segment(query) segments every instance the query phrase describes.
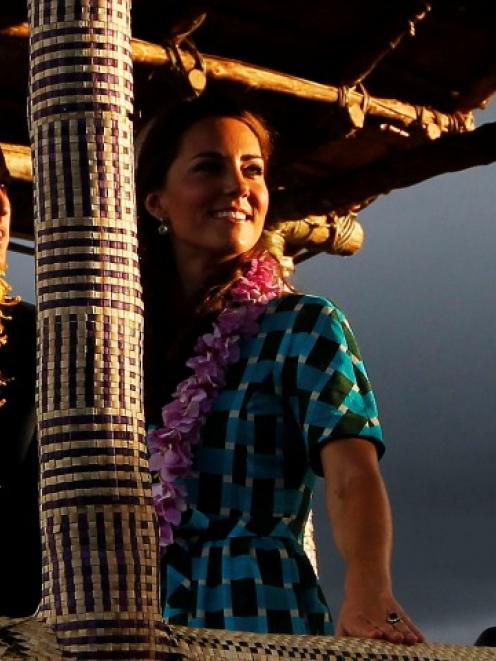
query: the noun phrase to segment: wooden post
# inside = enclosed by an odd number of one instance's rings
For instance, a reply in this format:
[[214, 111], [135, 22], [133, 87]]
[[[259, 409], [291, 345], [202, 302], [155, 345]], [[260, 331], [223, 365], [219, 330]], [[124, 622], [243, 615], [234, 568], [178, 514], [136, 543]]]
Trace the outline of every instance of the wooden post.
[[159, 609], [158, 550], [144, 437], [141, 374], [142, 315], [136, 241], [132, 132], [133, 86], [130, 46], [130, 0], [31, 0], [29, 4], [30, 26], [30, 129], [34, 157], [36, 261], [39, 337], [37, 402], [41, 469], [41, 508], [43, 559], [43, 594], [39, 615], [55, 631], [62, 645], [79, 659], [129, 658], [134, 659], [169, 658], [168, 640]]

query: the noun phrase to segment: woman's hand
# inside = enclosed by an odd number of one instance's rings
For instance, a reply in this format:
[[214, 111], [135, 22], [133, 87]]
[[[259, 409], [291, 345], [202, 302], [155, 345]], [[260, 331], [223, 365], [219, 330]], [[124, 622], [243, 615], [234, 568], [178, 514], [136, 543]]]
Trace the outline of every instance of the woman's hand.
[[[371, 596], [363, 595], [349, 595], [344, 599], [336, 627], [336, 636], [349, 636], [361, 638], [381, 639], [394, 643], [409, 645], [424, 642], [424, 636], [406, 614], [396, 600], [390, 595], [377, 595]], [[393, 624], [387, 622], [388, 615], [395, 614], [401, 619]]]
[[[322, 448], [321, 457], [326, 485], [326, 504], [336, 544], [346, 563], [345, 596], [337, 625], [336, 635], [383, 639], [395, 643], [414, 644], [424, 640], [422, 635], [393, 597], [391, 584], [390, 567], [392, 544], [392, 526], [389, 502], [383, 480], [379, 470], [376, 450], [372, 443], [357, 437], [331, 441]], [[386, 620], [397, 620], [393, 613], [401, 618], [393, 623]]]

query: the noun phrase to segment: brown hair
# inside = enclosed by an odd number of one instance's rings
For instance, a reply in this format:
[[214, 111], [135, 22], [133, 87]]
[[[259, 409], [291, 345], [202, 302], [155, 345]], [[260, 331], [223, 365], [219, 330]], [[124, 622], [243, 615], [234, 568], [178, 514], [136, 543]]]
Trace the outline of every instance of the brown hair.
[[[169, 394], [163, 386], [165, 363], [171, 364], [171, 354], [181, 358], [182, 365], [191, 352], [195, 336], [204, 329], [209, 320], [224, 307], [227, 292], [233, 280], [243, 273], [250, 259], [263, 251], [262, 243], [230, 263], [225, 270], [216, 273], [216, 282], [207, 282], [188, 311], [177, 297], [177, 274], [169, 237], [158, 234], [157, 220], [151, 217], [145, 207], [145, 201], [148, 194], [157, 190], [162, 186], [169, 169], [180, 151], [184, 136], [195, 123], [210, 117], [232, 117], [245, 123], [258, 138], [263, 158], [267, 169], [272, 150], [271, 134], [263, 119], [231, 100], [222, 97], [205, 94], [197, 99], [182, 102], [173, 107], [160, 112], [142, 132], [143, 137], [137, 139], [137, 165], [136, 182], [138, 217], [138, 239], [144, 304], [145, 334], [144, 360], [145, 382], [145, 413], [149, 419], [156, 418], [159, 408]], [[182, 375], [169, 374], [165, 376], [174, 386]]]

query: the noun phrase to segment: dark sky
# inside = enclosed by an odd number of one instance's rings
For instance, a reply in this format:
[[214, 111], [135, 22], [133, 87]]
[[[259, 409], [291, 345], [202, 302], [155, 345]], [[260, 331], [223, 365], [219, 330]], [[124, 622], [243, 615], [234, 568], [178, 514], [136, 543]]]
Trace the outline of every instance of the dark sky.
[[[495, 165], [443, 176], [377, 200], [359, 216], [367, 234], [363, 251], [351, 258], [328, 256], [315, 257], [300, 267], [296, 282], [303, 289], [328, 296], [344, 309], [356, 334], [377, 396], [388, 449], [382, 463], [393, 506], [395, 525], [394, 573], [397, 597], [432, 641], [471, 644], [485, 627], [496, 626], [496, 481], [493, 476], [496, 470], [496, 310], [495, 297], [496, 208]], [[343, 569], [331, 544], [319, 490], [315, 503], [323, 585], [334, 613], [339, 603]], [[10, 277], [16, 292], [33, 301], [33, 268], [31, 258], [11, 255]], [[480, 115], [479, 122], [496, 121], [496, 104]]]
[[[394, 572], [397, 596], [431, 640], [469, 644], [488, 626], [496, 626], [496, 448], [495, 429], [496, 407], [496, 311], [495, 288], [496, 262], [496, 164], [447, 175], [379, 199], [359, 216], [367, 234], [363, 251], [351, 258], [320, 256], [301, 266], [296, 281], [303, 289], [328, 296], [344, 309], [357, 337], [376, 392], [388, 449], [382, 463], [392, 502], [395, 522]], [[320, 492], [316, 505], [322, 583], [335, 612], [340, 599], [341, 567], [332, 550]], [[496, 121], [496, 105], [480, 115], [479, 122]]]

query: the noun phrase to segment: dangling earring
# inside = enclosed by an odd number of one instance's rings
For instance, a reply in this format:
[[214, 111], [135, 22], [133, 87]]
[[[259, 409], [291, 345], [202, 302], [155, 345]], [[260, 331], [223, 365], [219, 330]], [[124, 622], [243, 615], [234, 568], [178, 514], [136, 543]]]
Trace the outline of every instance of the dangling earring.
[[167, 220], [166, 218], [163, 218], [159, 219], [158, 233], [161, 235], [167, 235], [169, 232], [169, 225], [167, 224]]

